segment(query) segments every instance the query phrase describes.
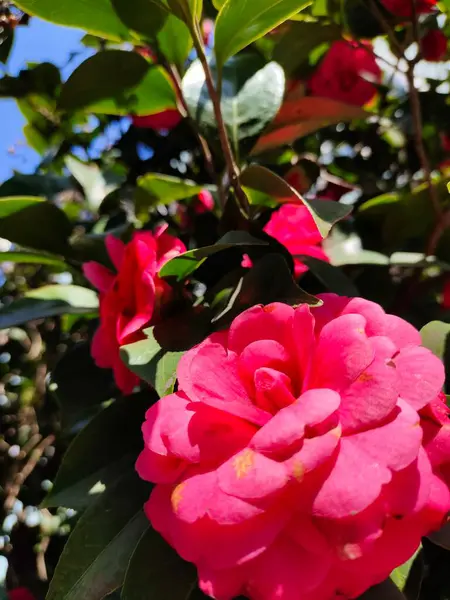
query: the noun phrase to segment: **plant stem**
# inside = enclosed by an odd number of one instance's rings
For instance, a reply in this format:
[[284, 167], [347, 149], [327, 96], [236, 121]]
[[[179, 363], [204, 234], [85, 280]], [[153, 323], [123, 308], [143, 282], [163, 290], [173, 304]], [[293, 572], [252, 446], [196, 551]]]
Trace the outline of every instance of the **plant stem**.
[[204, 49], [203, 43], [196, 24], [192, 32], [194, 43], [197, 53], [205, 74], [205, 80], [210, 98], [212, 102], [218, 130], [219, 138], [224, 155], [229, 181], [234, 190], [241, 208], [246, 215], [248, 215], [249, 209], [248, 200], [240, 184], [239, 175], [240, 175], [239, 168], [234, 157], [233, 152], [222, 114], [221, 108], [220, 95], [217, 90], [214, 83], [212, 73]]

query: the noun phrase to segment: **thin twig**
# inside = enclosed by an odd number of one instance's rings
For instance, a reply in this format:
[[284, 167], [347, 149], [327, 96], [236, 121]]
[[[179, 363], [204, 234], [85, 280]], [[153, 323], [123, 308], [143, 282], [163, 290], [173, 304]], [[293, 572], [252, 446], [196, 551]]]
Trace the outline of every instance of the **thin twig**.
[[192, 30], [194, 45], [205, 74], [205, 80], [210, 98], [212, 102], [218, 130], [219, 137], [225, 160], [230, 183], [234, 189], [235, 193], [241, 208], [247, 215], [249, 209], [248, 200], [240, 184], [239, 177], [239, 169], [234, 157], [233, 152], [222, 114], [220, 98], [220, 95], [215, 86], [212, 74], [205, 52], [202, 40], [197, 27]]
[[44, 536], [40, 542], [38, 551], [36, 557], [36, 568], [38, 576], [41, 581], [48, 581], [47, 566], [46, 568], [45, 555], [47, 550], [50, 542], [50, 536]]
[[28, 460], [19, 472], [14, 476], [13, 481], [5, 486], [8, 494], [4, 504], [6, 510], [11, 509], [20, 491], [20, 489], [23, 484], [36, 467], [46, 448], [54, 443], [55, 439], [55, 435], [52, 434], [43, 439], [31, 452]]

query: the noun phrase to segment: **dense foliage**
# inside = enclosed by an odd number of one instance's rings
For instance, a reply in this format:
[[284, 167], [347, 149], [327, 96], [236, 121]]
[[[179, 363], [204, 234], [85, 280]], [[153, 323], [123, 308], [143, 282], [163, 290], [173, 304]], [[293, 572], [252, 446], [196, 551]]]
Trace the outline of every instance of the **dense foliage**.
[[[0, 456], [3, 509], [0, 541], [5, 579], [0, 594], [13, 600], [89, 600], [200, 599], [207, 594], [223, 600], [242, 594], [253, 600], [333, 600], [360, 597], [366, 600], [442, 600], [450, 598], [450, 531], [444, 524], [450, 505], [450, 445], [444, 364], [448, 386], [450, 314], [450, 128], [448, 47], [450, 2], [427, 0], [25, 0], [0, 1], [0, 57], [6, 72], [0, 79], [0, 98], [14, 98], [27, 121], [22, 134], [42, 159], [33, 174], [16, 173], [0, 185], [1, 289], [0, 328]], [[35, 17], [86, 31], [83, 43], [90, 56], [65, 79], [53, 63], [30, 64], [17, 75], [6, 74], [15, 32]], [[284, 521], [301, 503], [303, 519]]]

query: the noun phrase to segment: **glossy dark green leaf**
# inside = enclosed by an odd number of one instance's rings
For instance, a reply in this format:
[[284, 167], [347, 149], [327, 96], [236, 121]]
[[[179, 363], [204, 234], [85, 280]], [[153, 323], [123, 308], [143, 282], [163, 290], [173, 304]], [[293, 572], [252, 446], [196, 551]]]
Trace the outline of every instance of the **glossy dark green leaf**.
[[[91, 505], [81, 517], [64, 548], [51, 582], [46, 600], [98, 600], [122, 585], [130, 558], [137, 544], [147, 527], [147, 520], [142, 511], [143, 504], [148, 498], [150, 486], [140, 480], [135, 472], [131, 471], [105, 490], [95, 503]], [[120, 436], [114, 440], [120, 447]]]
[[45, 97], [51, 99], [56, 92], [61, 82], [60, 70], [53, 64], [45, 62], [37, 64], [32, 64], [27, 68], [20, 71], [16, 77], [6, 75], [0, 79], [0, 97], [12, 97], [18, 99], [22, 99], [33, 94], [35, 103]]
[[60, 0], [56, 3], [52, 0], [18, 0], [15, 4], [29, 14], [37, 16], [45, 20], [58, 24], [82, 29], [94, 35], [117, 41], [133, 39], [127, 27], [120, 19], [114, 10], [110, 0], [97, 0], [93, 2], [89, 0], [78, 0], [74, 2], [70, 0]]
[[303, 290], [297, 285], [285, 260], [281, 254], [268, 254], [262, 258], [241, 278], [226, 307], [213, 320], [216, 329], [221, 329], [229, 326], [233, 319], [245, 310], [256, 304], [269, 304], [273, 302], [284, 302], [292, 305], [307, 304], [311, 306], [321, 306], [321, 301]]
[[21, 198], [0, 198], [0, 237], [5, 238], [19, 245], [56, 254], [66, 254], [69, 250], [68, 239], [72, 231], [72, 225], [63, 211], [50, 202], [35, 198], [29, 202]]
[[179, 282], [191, 274], [205, 261], [207, 257], [227, 249], [239, 247], [244, 252], [249, 248], [253, 246], [263, 246], [267, 243], [258, 239], [243, 231], [230, 231], [224, 236], [214, 245], [188, 251], [167, 262], [162, 268], [158, 274], [162, 277], [176, 277]]
[[61, 192], [70, 187], [70, 183], [68, 177], [59, 176], [49, 173], [37, 175], [30, 175], [19, 173], [15, 173], [12, 177], [4, 182], [0, 186], [0, 197], [15, 196], [34, 196], [37, 194], [51, 199]]
[[421, 586], [425, 572], [425, 566], [423, 554], [422, 545], [418, 549], [411, 558], [402, 565], [398, 567], [392, 572], [390, 577], [398, 589], [406, 596], [407, 600], [418, 600], [420, 595]]
[[145, 413], [152, 401], [152, 395], [148, 392], [134, 395], [115, 402], [95, 416], [76, 437], [66, 452], [52, 488], [42, 504], [47, 507], [64, 506], [76, 509], [84, 508], [113, 485], [125, 472], [133, 470], [135, 461], [142, 447], [141, 425], [145, 418]]
[[47, 265], [62, 270], [67, 270], [68, 268], [67, 264], [62, 260], [55, 256], [24, 251], [15, 251], [11, 252], [0, 252], [0, 262], [8, 262], [20, 264], [26, 264]]
[[131, 114], [142, 115], [154, 114], [170, 108], [176, 108], [176, 95], [171, 81], [168, 75], [162, 67], [151, 64], [137, 53], [120, 50], [106, 50], [98, 53], [81, 64], [72, 74], [62, 88], [59, 103], [61, 109], [70, 110], [83, 110], [91, 112], [115, 115], [127, 115]]
[[192, 590], [196, 586], [197, 575], [195, 566], [182, 560], [177, 554], [162, 538], [159, 534], [150, 527], [142, 537], [133, 554], [126, 574], [121, 596], [121, 600], [143, 600], [143, 593], [145, 589], [145, 598], [159, 600], [165, 599], [176, 600], [188, 600]]
[[317, 258], [303, 255], [304, 256], [295, 256], [295, 258], [300, 259], [302, 263], [308, 266], [312, 274], [330, 291], [342, 296], [357, 297], [360, 295], [357, 288], [353, 283], [341, 269]]
[[[260, 56], [251, 54], [242, 54], [228, 61], [223, 68], [223, 76], [221, 105], [223, 117], [233, 146], [237, 150], [240, 140], [255, 136], [262, 131], [278, 112], [284, 96], [285, 80], [283, 69], [275, 62], [266, 63]], [[216, 136], [216, 121], [213, 106], [206, 87], [204, 73], [201, 63], [197, 60], [189, 68], [182, 82], [183, 93], [192, 117], [209, 136]], [[217, 71], [213, 60], [210, 64], [214, 79], [217, 80]]]
[[112, 172], [103, 172], [96, 163], [85, 163], [72, 156], [65, 157], [65, 163], [70, 172], [83, 189], [86, 199], [91, 210], [96, 211], [107, 194], [117, 189], [119, 185], [125, 181], [125, 176]]
[[129, 369], [138, 375], [142, 380], [146, 381], [152, 385], [160, 397], [166, 395], [174, 387], [176, 376], [176, 370], [178, 363], [184, 352], [172, 352], [164, 350], [154, 336], [153, 329], [148, 329], [145, 331], [147, 339], [127, 345], [121, 347], [120, 352], [122, 359]]
[[6, 64], [8, 60], [12, 47], [14, 39], [14, 28], [6, 21], [4, 22], [0, 22], [0, 63]]
[[65, 429], [76, 426], [78, 422], [91, 415], [105, 402], [111, 399], [115, 392], [114, 382], [111, 370], [97, 367], [92, 357], [89, 342], [80, 342], [63, 354], [56, 364], [50, 375], [50, 389], [60, 403], [62, 424]]
[[203, 0], [165, 0], [172, 12], [180, 19], [187, 23], [190, 27], [194, 26], [195, 21], [200, 21], [203, 8]]
[[16, 300], [0, 309], [0, 330], [43, 318], [65, 314], [75, 314], [94, 313], [98, 308], [98, 298], [96, 293], [89, 289], [74, 285], [49, 285], [26, 292], [23, 298]]
[[360, 596], [357, 600], [406, 600], [406, 597], [398, 589], [392, 581], [389, 579], [382, 583], [372, 587], [366, 592]]
[[450, 551], [450, 523], [446, 523], [439, 531], [431, 533], [428, 537], [433, 543], [437, 545], [446, 550]]
[[341, 28], [334, 24], [325, 24], [318, 22], [297, 22], [291, 21], [286, 32], [278, 41], [274, 49], [273, 57], [284, 69], [288, 74], [292, 73], [298, 69], [303, 65], [308, 65], [310, 52], [323, 43], [329, 42], [341, 38]]
[[159, 204], [169, 204], [174, 201], [186, 199], [196, 195], [209, 186], [201, 185], [189, 180], [184, 180], [176, 177], [155, 173], [147, 173], [137, 179], [138, 188], [136, 194], [136, 205], [137, 211]]
[[270, 31], [310, 4], [300, 0], [279, 0], [275, 2], [271, 0], [232, 0], [227, 0], [223, 5], [220, 11], [216, 22], [215, 39], [215, 53], [219, 67], [223, 66], [228, 59], [250, 44]]
[[259, 165], [252, 165], [244, 170], [241, 176], [241, 182], [250, 199], [250, 203], [257, 203], [267, 204], [274, 200], [280, 203], [291, 203], [304, 204], [310, 212], [322, 236], [325, 238], [334, 224], [343, 219], [351, 213], [351, 207], [334, 201], [320, 200], [306, 200], [283, 179], [268, 169]]
[[168, 7], [165, 3], [158, 0], [132, 0], [132, 5], [129, 0], [110, 0], [111, 5], [114, 10], [124, 25], [146, 39], [153, 39], [163, 26], [170, 13]]

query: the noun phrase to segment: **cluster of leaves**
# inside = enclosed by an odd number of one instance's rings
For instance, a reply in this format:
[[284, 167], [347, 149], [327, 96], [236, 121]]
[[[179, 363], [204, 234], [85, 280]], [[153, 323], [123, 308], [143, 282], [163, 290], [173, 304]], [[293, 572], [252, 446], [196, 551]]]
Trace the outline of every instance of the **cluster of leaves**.
[[[0, 186], [0, 235], [14, 245], [0, 258], [13, 265], [8, 283], [19, 276], [20, 285], [3, 291], [0, 328], [11, 341], [25, 322], [44, 340], [44, 348], [31, 363], [31, 381], [44, 363], [50, 374], [36, 393], [36, 386], [23, 386], [18, 395], [22, 407], [26, 397], [36, 407], [42, 438], [56, 433], [63, 461], [41, 508], [53, 516], [60, 506], [78, 511], [77, 524], [57, 564], [48, 558], [49, 600], [95, 600], [104, 597], [138, 600], [143, 595], [195, 600], [203, 596], [195, 586], [195, 573], [149, 527], [141, 510], [150, 490], [134, 473], [134, 462], [142, 444], [140, 429], [148, 405], [175, 386], [175, 370], [181, 354], [210, 333], [224, 327], [247, 306], [279, 300], [314, 305], [321, 290], [371, 299], [423, 329], [424, 343], [448, 362], [449, 311], [440, 301], [450, 266], [450, 246], [445, 221], [448, 201], [445, 146], [439, 136], [450, 128], [450, 111], [439, 79], [428, 78], [419, 91], [401, 78], [405, 65], [396, 45], [407, 49], [414, 40], [409, 24], [392, 30], [396, 43], [390, 52], [385, 40], [386, 61], [394, 61], [370, 111], [332, 99], [309, 97], [303, 85], [331, 43], [348, 35], [363, 39], [385, 34], [366, 4], [359, 1], [231, 0], [98, 0], [90, 4], [63, 0], [19, 0], [18, 9], [56, 23], [86, 30], [83, 42], [91, 55], [64, 82], [57, 67], [49, 63], [30, 65], [17, 75], [0, 78], [0, 97], [13, 97], [27, 120], [24, 132], [28, 144], [42, 156], [34, 175], [16, 174]], [[162, 325], [146, 330], [146, 339], [122, 348], [123, 361], [142, 379], [142, 390], [126, 399], [115, 388], [112, 373], [94, 366], [88, 346], [96, 325], [99, 299], [82, 275], [82, 264], [92, 260], [111, 268], [104, 241], [109, 232], [127, 242], [135, 229], [150, 229], [163, 219], [183, 239], [189, 251], [167, 263], [158, 274], [176, 289], [185, 290]], [[368, 592], [364, 599], [401, 598], [429, 600], [448, 597], [449, 580], [439, 570], [447, 558], [450, 536], [444, 531], [431, 541], [425, 540], [420, 554], [392, 575], [392, 580]], [[299, 283], [293, 277], [293, 258], [283, 246], [262, 231], [272, 211], [285, 202], [305, 204], [321, 233], [331, 264], [311, 258], [304, 259], [310, 270]], [[182, 119], [171, 131], [138, 127], [136, 118], [167, 112], [179, 112]], [[205, 19], [215, 20], [214, 49], [203, 43], [199, 24]], [[206, 188], [214, 195], [215, 209], [200, 213], [196, 209], [197, 195]], [[417, 105], [429, 165], [423, 165], [422, 146], [417, 143]], [[420, 21], [425, 30], [435, 24], [435, 15]], [[242, 255], [249, 255], [254, 268], [242, 268]], [[134, 49], [152, 48], [154, 61]], [[26, 447], [35, 429], [18, 444]], [[42, 493], [33, 496], [32, 503], [42, 502]], [[22, 14], [8, 6], [9, 15]]]

